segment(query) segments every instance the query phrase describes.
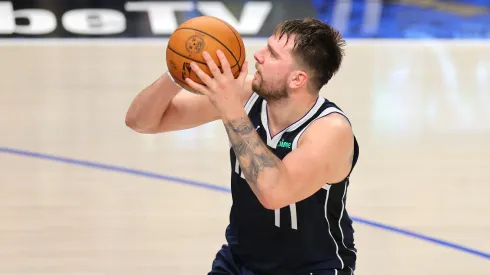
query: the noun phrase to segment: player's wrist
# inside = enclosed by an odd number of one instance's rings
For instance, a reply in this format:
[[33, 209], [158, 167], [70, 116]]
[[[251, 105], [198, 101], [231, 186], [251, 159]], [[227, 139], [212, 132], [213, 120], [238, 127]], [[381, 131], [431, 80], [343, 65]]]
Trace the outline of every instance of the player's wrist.
[[223, 107], [221, 108], [217, 108], [219, 109], [222, 120], [225, 122], [233, 121], [240, 118], [247, 117], [247, 115], [241, 105], [237, 104], [239, 105], [234, 104], [230, 103], [232, 104], [227, 104]]

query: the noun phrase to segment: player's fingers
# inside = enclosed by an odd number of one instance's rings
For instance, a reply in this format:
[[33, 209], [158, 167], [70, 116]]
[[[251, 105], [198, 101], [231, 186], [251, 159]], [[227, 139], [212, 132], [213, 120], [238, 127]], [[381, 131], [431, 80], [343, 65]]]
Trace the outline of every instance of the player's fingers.
[[191, 62], [191, 68], [196, 74], [202, 82], [208, 86], [211, 86], [213, 81], [211, 77], [203, 71], [202, 70], [195, 62]]
[[226, 57], [222, 51], [221, 50], [217, 50], [217, 55], [219, 60], [221, 64], [221, 68], [226, 76], [231, 77], [233, 76], [230, 65]]
[[185, 81], [191, 88], [200, 93], [205, 95], [209, 95], [210, 91], [209, 93], [209, 89], [202, 85], [197, 83], [191, 79], [190, 78], [186, 78]]
[[214, 78], [219, 79], [221, 75], [221, 71], [220, 70], [209, 53], [206, 51], [204, 51], [202, 55], [206, 62]]
[[242, 65], [240, 73], [237, 79], [239, 82], [239, 83], [243, 84], [245, 81], [246, 77], [248, 74], [248, 62], [246, 61], [244, 61], [243, 65]]

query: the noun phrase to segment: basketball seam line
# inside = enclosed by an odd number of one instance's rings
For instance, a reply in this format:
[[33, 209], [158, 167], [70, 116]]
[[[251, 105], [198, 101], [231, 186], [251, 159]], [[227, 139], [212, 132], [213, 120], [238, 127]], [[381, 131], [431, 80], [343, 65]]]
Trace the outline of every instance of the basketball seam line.
[[[236, 63], [233, 67], [237, 65], [239, 62], [234, 54], [228, 47], [215, 37], [203, 31], [197, 29], [185, 27], [181, 28], [180, 28], [175, 31], [176, 32], [180, 30], [193, 30], [207, 35], [212, 38], [219, 43], [228, 50], [228, 51], [232, 56], [236, 62]], [[241, 48], [239, 44], [240, 50], [241, 52]]]
[[[233, 29], [227, 22], [223, 21], [233, 33], [237, 40], [239, 48], [240, 48], [240, 52], [238, 60], [240, 61], [241, 59], [242, 51], [241, 53], [242, 49], [241, 44], [237, 35]], [[239, 72], [240, 70], [241, 72], [242, 68], [239, 64]], [[243, 48], [244, 52], [244, 56], [245, 54], [245, 48]], [[215, 18], [218, 20], [221, 20], [217, 18]]]
[[[207, 65], [207, 63], [206, 62], [202, 62], [188, 57], [181, 54], [173, 49], [169, 46], [168, 45], [168, 49], [169, 49], [176, 54], [180, 56], [193, 61], [197, 63], [204, 64], [202, 65]], [[238, 64], [238, 63], [234, 65], [229, 68], [233, 68], [240, 64]], [[222, 69], [222, 67], [217, 65], [218, 68]]]
[[[238, 45], [240, 49], [240, 54], [238, 60], [238, 62], [241, 58], [241, 50], [242, 52], [241, 44], [238, 37], [235, 32], [233, 28], [232, 28], [230, 24], [225, 21], [215, 17], [210, 16], [210, 17], [222, 22], [230, 29], [236, 38], [238, 43]], [[240, 69], [241, 71], [241, 68]]]

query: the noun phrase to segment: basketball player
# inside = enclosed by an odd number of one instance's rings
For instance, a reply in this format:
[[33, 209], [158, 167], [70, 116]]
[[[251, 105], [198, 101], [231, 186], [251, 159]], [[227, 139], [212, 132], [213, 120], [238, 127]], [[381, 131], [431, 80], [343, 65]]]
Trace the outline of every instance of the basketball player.
[[343, 56], [344, 41], [339, 33], [328, 25], [313, 19], [285, 21], [278, 26], [263, 48], [254, 53], [256, 72], [254, 76], [247, 76], [248, 66], [245, 62], [236, 80], [232, 74], [229, 64], [222, 52], [216, 52], [221, 64], [221, 71], [206, 51], [202, 54], [214, 76], [210, 78], [193, 63], [191, 68], [206, 85], [200, 85], [187, 78], [186, 83], [203, 95], [186, 92], [179, 92], [180, 88], [167, 73], [136, 96], [127, 113], [126, 124], [136, 131], [144, 133], [158, 133], [190, 128], [219, 119], [224, 123], [230, 142], [232, 205], [229, 225], [226, 231], [227, 242], [216, 255], [209, 274], [281, 274], [330, 275], [353, 274], [356, 260], [352, 223], [346, 211], [346, 196], [350, 174], [358, 159], [358, 146], [347, 117], [335, 104], [320, 96], [319, 91], [339, 69]]

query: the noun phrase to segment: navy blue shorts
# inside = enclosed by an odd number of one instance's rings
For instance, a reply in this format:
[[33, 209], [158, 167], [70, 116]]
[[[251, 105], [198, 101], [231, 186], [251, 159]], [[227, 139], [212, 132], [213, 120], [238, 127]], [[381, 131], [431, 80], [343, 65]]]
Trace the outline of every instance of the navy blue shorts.
[[[229, 248], [227, 245], [223, 245], [216, 255], [216, 256], [212, 264], [212, 270], [207, 275], [260, 275], [249, 270], [242, 265], [238, 263], [231, 253]], [[323, 271], [317, 271], [311, 272], [307, 274], [297, 274], [300, 275], [354, 275], [354, 273], [350, 271], [325, 270]]]

